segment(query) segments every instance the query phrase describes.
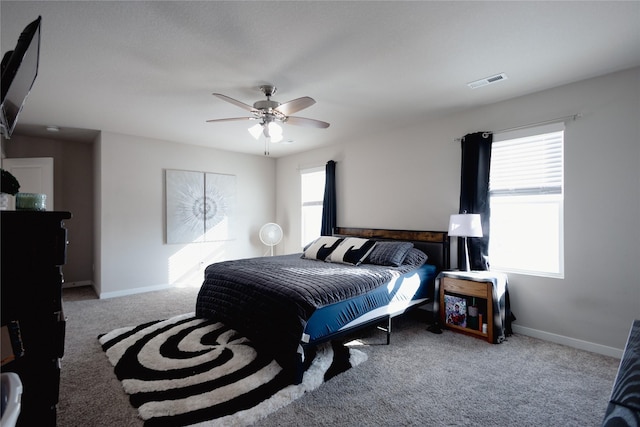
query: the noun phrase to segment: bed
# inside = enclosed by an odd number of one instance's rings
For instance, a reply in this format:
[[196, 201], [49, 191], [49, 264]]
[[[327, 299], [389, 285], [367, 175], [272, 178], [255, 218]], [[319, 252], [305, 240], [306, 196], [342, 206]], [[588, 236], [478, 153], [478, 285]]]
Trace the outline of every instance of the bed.
[[338, 227], [332, 236], [322, 237], [297, 254], [226, 261], [209, 265], [196, 301], [196, 317], [217, 319], [236, 330], [273, 355], [283, 368], [291, 372], [295, 381], [299, 381], [306, 352], [323, 342], [337, 340], [362, 328], [385, 323], [389, 343], [391, 331], [391, 319], [415, 307], [434, 301], [434, 281], [439, 272], [449, 267], [449, 240], [446, 232], [430, 231], [407, 231]]

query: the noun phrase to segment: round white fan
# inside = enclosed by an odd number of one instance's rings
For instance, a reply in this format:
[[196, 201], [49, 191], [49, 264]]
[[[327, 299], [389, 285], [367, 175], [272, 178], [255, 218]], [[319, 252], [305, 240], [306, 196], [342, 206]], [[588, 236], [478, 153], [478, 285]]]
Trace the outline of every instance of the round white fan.
[[273, 247], [276, 245], [282, 240], [283, 234], [282, 228], [278, 224], [274, 223], [267, 223], [260, 228], [259, 235], [260, 239], [262, 243], [270, 247], [271, 256], [274, 256]]

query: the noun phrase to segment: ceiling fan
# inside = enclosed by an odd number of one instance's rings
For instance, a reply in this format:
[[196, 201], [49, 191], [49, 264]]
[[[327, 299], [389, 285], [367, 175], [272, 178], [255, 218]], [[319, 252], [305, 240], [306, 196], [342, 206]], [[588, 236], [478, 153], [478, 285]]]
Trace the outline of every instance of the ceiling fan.
[[282, 129], [279, 123], [286, 123], [299, 126], [319, 128], [325, 128], [329, 127], [329, 123], [318, 120], [294, 116], [290, 115], [311, 106], [317, 102], [310, 97], [301, 97], [282, 104], [271, 99], [278, 89], [272, 85], [262, 85], [258, 87], [268, 99], [256, 101], [252, 106], [222, 94], [216, 93], [212, 94], [241, 108], [250, 112], [253, 116], [245, 117], [228, 118], [207, 120], [207, 122], [242, 121], [243, 120], [257, 120], [260, 122], [248, 129], [249, 131], [257, 140], [262, 133], [265, 137], [265, 155], [269, 155], [268, 146], [269, 142], [278, 142], [282, 140]]

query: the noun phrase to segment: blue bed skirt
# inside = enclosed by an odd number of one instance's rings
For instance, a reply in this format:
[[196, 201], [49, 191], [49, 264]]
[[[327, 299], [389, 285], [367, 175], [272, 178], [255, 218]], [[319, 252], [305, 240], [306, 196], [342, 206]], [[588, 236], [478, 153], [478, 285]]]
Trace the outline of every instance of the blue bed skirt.
[[325, 337], [376, 319], [398, 315], [406, 311], [409, 307], [422, 304], [429, 301], [429, 288], [434, 281], [436, 274], [436, 266], [425, 264], [418, 269], [395, 278], [388, 283], [369, 292], [350, 299], [325, 306], [316, 310], [307, 322], [302, 340], [305, 343], [321, 341]]

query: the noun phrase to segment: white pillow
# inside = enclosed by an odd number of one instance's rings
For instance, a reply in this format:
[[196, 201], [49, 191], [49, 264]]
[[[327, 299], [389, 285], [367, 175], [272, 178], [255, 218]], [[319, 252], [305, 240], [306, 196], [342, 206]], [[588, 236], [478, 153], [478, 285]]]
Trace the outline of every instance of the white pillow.
[[340, 244], [326, 259], [326, 261], [331, 262], [358, 265], [365, 259], [373, 249], [376, 243], [375, 241], [362, 238], [349, 237], [344, 239]]
[[338, 237], [328, 236], [321, 236], [305, 248], [302, 258], [310, 259], [325, 260], [336, 248], [343, 239]]

